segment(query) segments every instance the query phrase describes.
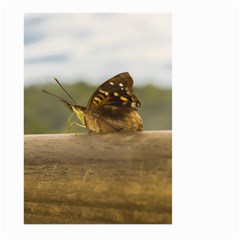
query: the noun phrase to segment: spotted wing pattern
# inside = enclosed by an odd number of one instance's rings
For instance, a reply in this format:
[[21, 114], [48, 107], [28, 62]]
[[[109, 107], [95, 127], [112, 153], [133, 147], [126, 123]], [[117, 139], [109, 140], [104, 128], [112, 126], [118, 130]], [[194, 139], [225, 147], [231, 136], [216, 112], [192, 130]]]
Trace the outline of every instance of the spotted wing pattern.
[[98, 87], [91, 97], [88, 103], [86, 111], [90, 113], [100, 113], [103, 115], [111, 110], [116, 111], [125, 110], [130, 111], [135, 110], [140, 107], [140, 103], [133, 91], [133, 80], [128, 72], [124, 72], [117, 75], [108, 80]]

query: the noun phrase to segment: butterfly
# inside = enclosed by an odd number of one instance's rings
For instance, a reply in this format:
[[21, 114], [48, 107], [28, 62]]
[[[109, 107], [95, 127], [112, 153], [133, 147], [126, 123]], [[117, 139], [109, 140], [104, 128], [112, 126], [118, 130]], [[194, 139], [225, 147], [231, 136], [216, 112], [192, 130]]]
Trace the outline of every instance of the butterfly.
[[95, 91], [90, 98], [86, 107], [78, 105], [70, 95], [64, 88], [56, 78], [54, 78], [57, 83], [61, 87], [71, 100], [70, 101], [44, 90], [42, 91], [60, 99], [60, 101], [64, 103], [69, 110], [75, 114], [78, 119], [81, 123], [71, 122], [81, 127], [89, 129], [90, 132], [100, 133], [119, 132], [128, 132], [143, 131], [143, 124], [142, 120], [140, 116], [137, 112], [137, 108], [141, 106], [140, 102], [134, 93], [133, 88], [133, 80], [128, 72], [123, 72], [109, 79], [99, 86]]

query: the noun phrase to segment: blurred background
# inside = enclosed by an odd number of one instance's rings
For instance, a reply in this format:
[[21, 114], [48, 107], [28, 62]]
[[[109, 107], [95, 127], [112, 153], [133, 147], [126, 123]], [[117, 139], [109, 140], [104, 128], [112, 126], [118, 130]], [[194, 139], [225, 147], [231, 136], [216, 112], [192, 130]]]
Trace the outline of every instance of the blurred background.
[[[86, 106], [89, 99], [96, 88], [105, 81], [121, 72], [129, 72], [134, 81], [134, 90], [142, 106], [139, 111], [144, 123], [144, 130], [172, 130], [172, 41], [171, 14], [153, 14], [123, 13], [119, 14], [107, 13], [92, 13], [88, 14], [25, 14], [24, 25], [24, 122], [24, 134], [49, 133], [63, 133], [67, 127], [67, 122], [71, 112], [58, 100], [42, 92], [42, 88], [68, 99], [66, 95], [52, 78], [57, 77], [62, 84], [79, 105]], [[73, 127], [70, 132], [87, 132], [79, 127]]]

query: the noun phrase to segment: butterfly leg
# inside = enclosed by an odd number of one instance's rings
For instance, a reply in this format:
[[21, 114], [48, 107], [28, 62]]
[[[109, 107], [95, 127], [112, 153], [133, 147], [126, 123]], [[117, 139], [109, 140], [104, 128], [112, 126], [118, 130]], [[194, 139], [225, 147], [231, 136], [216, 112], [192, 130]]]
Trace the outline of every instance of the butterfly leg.
[[74, 125], [76, 125], [83, 128], [86, 128], [86, 126], [80, 124], [75, 121], [70, 122], [72, 117], [74, 114], [75, 113], [72, 113], [69, 118], [67, 124], [67, 130], [66, 128], [65, 133], [68, 133], [69, 131], [73, 126]]
[[74, 125], [76, 125], [83, 128], [86, 128], [86, 126], [80, 124], [74, 121], [69, 124], [68, 125], [66, 130], [64, 131], [68, 133], [69, 131], [73, 126]]
[[87, 127], [85, 126], [74, 121], [74, 122], [71, 123], [74, 124], [80, 127], [85, 128]]
[[63, 132], [68, 133], [73, 124], [74, 123], [70, 122], [71, 119], [74, 114], [73, 112], [68, 119], [67, 124], [67, 129]]
[[88, 134], [91, 134], [93, 131], [89, 129], [88, 130]]

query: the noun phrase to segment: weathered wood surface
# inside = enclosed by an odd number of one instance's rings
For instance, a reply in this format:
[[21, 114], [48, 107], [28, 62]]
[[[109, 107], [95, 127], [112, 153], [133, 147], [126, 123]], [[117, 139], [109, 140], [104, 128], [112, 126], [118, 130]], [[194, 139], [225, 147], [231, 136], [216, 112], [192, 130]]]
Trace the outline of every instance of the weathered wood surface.
[[155, 132], [99, 134], [67, 134], [45, 135], [25, 135], [24, 170], [24, 220], [25, 224], [36, 223], [164, 223], [168, 224], [172, 222], [172, 131], [153, 131]]

